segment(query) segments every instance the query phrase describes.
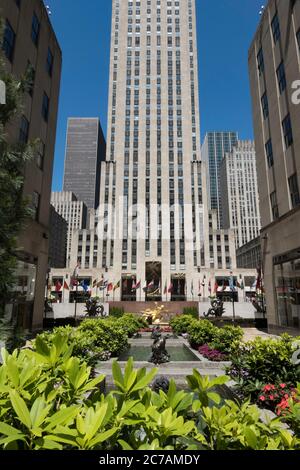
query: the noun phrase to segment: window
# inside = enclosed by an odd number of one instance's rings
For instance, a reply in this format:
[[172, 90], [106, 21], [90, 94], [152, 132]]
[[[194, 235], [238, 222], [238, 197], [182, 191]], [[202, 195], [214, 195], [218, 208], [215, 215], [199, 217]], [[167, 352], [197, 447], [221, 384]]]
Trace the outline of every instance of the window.
[[277, 200], [277, 196], [276, 191], [275, 191], [270, 194], [270, 198], [272, 213], [273, 219], [275, 219], [279, 218], [279, 213]]
[[35, 71], [33, 67], [29, 61], [28, 61], [26, 73], [28, 77], [28, 88], [27, 90], [30, 96], [32, 97], [33, 96], [35, 77]]
[[12, 62], [13, 58], [15, 43], [15, 39], [16, 35], [9, 22], [6, 19], [6, 24], [3, 39], [3, 43], [2, 47], [6, 57]]
[[42, 115], [44, 119], [47, 123], [48, 120], [49, 112], [49, 98], [45, 92], [44, 93], [43, 97], [42, 110]]
[[261, 99], [262, 109], [263, 115], [265, 120], [269, 115], [269, 113], [268, 100], [266, 92], [265, 92], [262, 97]]
[[34, 220], [38, 221], [39, 216], [40, 198], [40, 194], [37, 192], [33, 192], [32, 197], [32, 212], [33, 210], [32, 216]]
[[33, 16], [32, 21], [31, 38], [35, 45], [38, 45], [39, 34], [40, 30], [40, 24], [36, 14], [34, 12]]
[[271, 25], [272, 26], [273, 38], [275, 44], [276, 44], [280, 37], [280, 27], [279, 23], [278, 14], [276, 13], [273, 18]]
[[257, 55], [257, 62], [259, 73], [260, 76], [264, 71], [264, 62], [263, 51], [261, 47]]
[[285, 143], [286, 144], [286, 148], [289, 148], [293, 143], [293, 139], [292, 128], [291, 124], [290, 115], [288, 114], [282, 122], [282, 125]]
[[272, 142], [270, 138], [266, 144], [265, 143], [266, 157], [268, 162], [268, 166], [271, 167], [272, 167], [274, 163], [273, 153]]
[[36, 163], [38, 167], [42, 170], [43, 170], [44, 165], [45, 149], [45, 145], [41, 140], [38, 146], [36, 157]]
[[50, 77], [52, 76], [53, 67], [53, 63], [54, 59], [53, 55], [50, 49], [51, 48], [48, 48], [47, 59], [46, 65], [46, 69]]
[[23, 115], [21, 119], [20, 129], [19, 136], [19, 142], [23, 144], [25, 144], [28, 142], [29, 128], [29, 123], [26, 117]]
[[18, 7], [19, 9], [21, 5], [21, 0], [15, 0], [15, 2]]
[[289, 186], [291, 199], [292, 206], [293, 208], [299, 205], [300, 203], [299, 189], [297, 177], [297, 175], [296, 173], [290, 177], [288, 181], [289, 182]]
[[296, 35], [298, 46], [300, 50], [300, 29], [299, 29]]
[[278, 84], [280, 93], [282, 93], [286, 88], [286, 79], [284, 63], [282, 61], [278, 68], [276, 73], [277, 73]]

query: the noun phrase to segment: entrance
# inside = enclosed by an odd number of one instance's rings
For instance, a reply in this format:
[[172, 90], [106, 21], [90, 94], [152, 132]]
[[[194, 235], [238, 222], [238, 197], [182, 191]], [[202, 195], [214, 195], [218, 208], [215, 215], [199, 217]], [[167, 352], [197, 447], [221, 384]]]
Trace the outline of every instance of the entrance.
[[185, 301], [186, 299], [186, 280], [185, 275], [181, 275], [179, 274], [180, 275], [175, 275], [171, 277], [172, 288], [171, 301]]
[[122, 278], [122, 287], [121, 285], [122, 291], [121, 300], [124, 301], [136, 301], [136, 291], [135, 287], [136, 283], [136, 276], [130, 275], [123, 275]]
[[161, 290], [162, 292], [161, 281], [161, 262], [146, 262], [146, 281], [147, 285], [146, 296], [146, 301], [162, 301], [162, 295]]

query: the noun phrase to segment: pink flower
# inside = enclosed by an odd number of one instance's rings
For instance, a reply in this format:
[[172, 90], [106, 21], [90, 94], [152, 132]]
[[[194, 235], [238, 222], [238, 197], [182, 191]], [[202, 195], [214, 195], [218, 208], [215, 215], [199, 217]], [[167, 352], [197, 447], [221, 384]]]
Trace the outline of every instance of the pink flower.
[[285, 388], [286, 386], [286, 384], [285, 383], [281, 383], [279, 386], [282, 388]]
[[270, 395], [269, 398], [272, 402], [274, 400], [274, 396], [272, 395]]
[[271, 385], [267, 385], [262, 389], [265, 391], [270, 391], [271, 389]]
[[259, 398], [259, 400], [264, 401], [265, 401], [265, 396], [261, 395]]

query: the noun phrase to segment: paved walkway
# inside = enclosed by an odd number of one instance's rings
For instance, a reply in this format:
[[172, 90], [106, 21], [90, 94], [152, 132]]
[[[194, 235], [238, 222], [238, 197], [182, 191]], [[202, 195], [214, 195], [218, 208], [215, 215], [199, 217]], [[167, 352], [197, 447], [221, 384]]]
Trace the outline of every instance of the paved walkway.
[[262, 337], [263, 339], [272, 338], [278, 338], [278, 336], [272, 335], [257, 329], [258, 328], [243, 328], [244, 333], [244, 337], [243, 340], [246, 341], [244, 342], [253, 340], [257, 337]]

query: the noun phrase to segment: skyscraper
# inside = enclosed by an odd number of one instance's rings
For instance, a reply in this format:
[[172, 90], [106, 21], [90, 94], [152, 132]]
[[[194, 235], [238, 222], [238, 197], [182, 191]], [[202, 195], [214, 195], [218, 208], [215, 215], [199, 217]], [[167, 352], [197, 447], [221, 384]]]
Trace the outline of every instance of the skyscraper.
[[235, 236], [235, 246], [238, 248], [256, 238], [260, 232], [260, 217], [256, 165], [256, 155], [254, 142], [250, 141], [238, 141], [236, 145], [230, 153], [226, 153], [222, 161], [220, 168], [220, 187], [222, 196], [221, 200], [223, 227], [227, 229], [233, 229]]
[[300, 185], [300, 110], [298, 85], [300, 61], [300, 0], [270, 0], [267, 5], [249, 51], [249, 66], [253, 111], [253, 117], [257, 158], [258, 180], [260, 199], [260, 209], [262, 221], [262, 264], [264, 275], [269, 330], [281, 331], [289, 327], [300, 328], [300, 195], [299, 189]]
[[87, 207], [93, 209], [98, 208], [99, 201], [101, 170], [101, 161], [105, 160], [106, 145], [99, 119], [97, 118], [69, 118], [68, 121], [66, 147], [64, 177], [63, 191], [72, 192], [76, 195], [77, 199], [85, 203]]
[[[102, 164], [100, 218], [98, 227], [101, 267], [107, 271], [111, 281], [122, 279], [121, 299], [132, 298], [132, 286], [137, 280], [158, 287], [158, 298], [164, 285], [171, 286], [169, 293], [171, 299], [184, 300], [192, 285], [197, 285], [200, 271], [209, 265], [208, 238], [208, 218], [205, 169], [200, 156], [200, 131], [198, 97], [198, 75], [195, 0], [173, 0], [168, 2], [159, 0], [135, 1], [113, 0], [107, 150], [106, 161]], [[146, 295], [142, 291], [141, 300]]]
[[214, 131], [215, 132], [208, 132], [205, 136], [201, 151], [202, 151], [202, 160], [206, 163], [209, 204], [209, 209], [218, 211], [217, 212], [218, 229], [222, 227], [222, 206], [221, 202], [220, 173], [220, 166], [225, 154], [231, 151], [238, 139], [238, 135], [237, 132], [223, 131], [218, 132]]

